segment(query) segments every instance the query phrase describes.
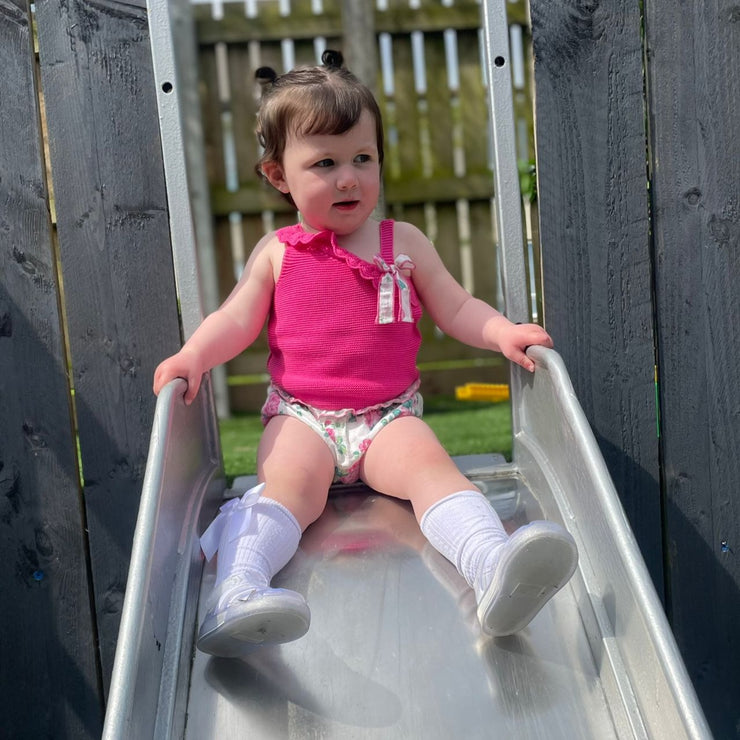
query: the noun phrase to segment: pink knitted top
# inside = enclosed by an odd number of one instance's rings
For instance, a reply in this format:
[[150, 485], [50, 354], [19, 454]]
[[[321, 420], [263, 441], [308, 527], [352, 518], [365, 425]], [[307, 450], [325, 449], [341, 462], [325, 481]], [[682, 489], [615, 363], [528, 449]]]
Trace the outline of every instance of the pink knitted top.
[[418, 324], [422, 309], [411, 279], [401, 275], [399, 268], [413, 269], [413, 262], [404, 255], [393, 256], [393, 220], [381, 222], [381, 249], [372, 264], [339, 247], [334, 232], [306, 232], [300, 224], [277, 230], [277, 236], [286, 247], [280, 275], [275, 287], [268, 327], [269, 356], [268, 369], [273, 383], [301, 402], [326, 410], [350, 409], [359, 410], [393, 400], [419, 379], [416, 359], [421, 339]]

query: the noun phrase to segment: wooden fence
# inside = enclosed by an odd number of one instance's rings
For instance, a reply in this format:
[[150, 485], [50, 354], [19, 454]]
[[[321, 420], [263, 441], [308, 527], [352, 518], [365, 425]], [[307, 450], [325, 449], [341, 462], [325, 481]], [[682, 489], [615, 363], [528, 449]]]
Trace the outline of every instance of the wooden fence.
[[740, 387], [740, 140], [740, 79], [736, 62], [740, 45], [740, 13], [734, 0], [716, 0], [678, 5], [671, 0], [584, 2], [530, 0], [533, 32], [540, 220], [546, 324], [571, 374], [577, 394], [594, 431], [671, 622], [673, 630], [716, 738], [740, 737], [740, 643], [736, 626], [740, 617]]
[[[740, 595], [737, 556], [740, 536], [738, 443], [740, 439], [739, 227], [738, 75], [735, 66], [740, 19], [734, 0], [709, 0], [677, 9], [669, 0], [578, 2], [531, 1], [535, 70], [540, 213], [546, 323], [563, 355], [658, 587], [706, 713], [718, 739], [739, 736], [738, 688]], [[179, 347], [180, 339], [146, 11], [143, 1], [39, 0], [35, 5], [39, 53], [36, 59], [29, 0], [0, 0], [0, 399], [0, 582], [3, 604], [0, 626], [0, 712], [3, 737], [99, 737], [153, 412], [150, 375], [160, 358]], [[425, 225], [422, 203], [401, 203], [403, 215]], [[442, 88], [449, 99], [449, 85], [429, 80], [428, 106]], [[465, 163], [471, 180], [483, 155], [472, 152]], [[401, 115], [419, 122], [415, 97]], [[482, 206], [478, 219], [488, 239], [492, 232]], [[409, 58], [413, 41], [397, 46]], [[44, 93], [45, 117], [40, 116], [39, 89]], [[48, 158], [43, 157], [43, 133], [48, 133]], [[51, 223], [52, 186], [57, 228]], [[467, 126], [486, 128], [474, 115]], [[472, 269], [491, 273], [489, 262]], [[397, 61], [396, 74], [410, 73]]]
[[[37, 0], [35, 7], [40, 65], [36, 58], [29, 0], [0, 0], [0, 327], [0, 582], [3, 595], [0, 622], [0, 735], [10, 738], [99, 738], [106, 690], [109, 683], [153, 414], [152, 373], [160, 357], [179, 348], [179, 326], [146, 9], [143, 0], [123, 4]], [[54, 189], [56, 229], [51, 224], [50, 187]], [[45, 121], [40, 118], [39, 88], [44, 93]], [[41, 144], [48, 132], [48, 161]]]
[[[365, 32], [370, 38], [367, 55], [379, 59], [366, 78], [379, 100], [386, 129], [386, 159], [384, 169], [385, 213], [416, 224], [430, 236], [455, 276], [476, 295], [497, 306], [500, 292], [495, 257], [495, 218], [491, 200], [493, 196], [492, 155], [487, 112], [480, 6], [476, 0], [458, 0], [454, 3], [385, 1], [370, 16]], [[292, 3], [288, 12], [273, 3], [202, 4], [194, 6], [199, 57], [203, 125], [219, 287], [214, 306], [229, 294], [253, 245], [268, 229], [296, 222], [296, 213], [269, 187], [257, 179], [254, 169], [259, 152], [253, 131], [258, 94], [253, 72], [262, 64], [282, 72], [298, 64], [316, 64], [324, 48], [343, 48], [350, 65], [354, 49], [343, 44], [342, 0], [325, 0], [317, 3]], [[475, 348], [464, 347], [440, 334], [427, 318], [421, 323], [424, 340], [419, 358], [425, 393], [454, 393], [454, 385], [467, 381], [507, 381], [508, 372], [500, 359]], [[511, 23], [519, 157], [525, 166], [533, 156], [530, 77], [525, 60], [530, 45], [525, 2], [508, 3]], [[258, 410], [265, 398], [267, 345], [266, 336], [228, 365], [231, 411]], [[539, 267], [539, 255], [534, 252], [532, 264]], [[353, 54], [362, 71], [360, 54]], [[539, 277], [532, 269], [533, 286]]]

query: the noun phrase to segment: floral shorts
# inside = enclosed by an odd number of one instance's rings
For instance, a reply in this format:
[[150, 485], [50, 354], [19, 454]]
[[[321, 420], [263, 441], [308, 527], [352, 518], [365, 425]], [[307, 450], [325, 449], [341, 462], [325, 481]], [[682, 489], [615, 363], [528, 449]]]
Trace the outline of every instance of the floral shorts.
[[302, 403], [278, 387], [271, 385], [268, 390], [268, 397], [262, 409], [262, 421], [265, 425], [273, 416], [280, 415], [292, 416], [308, 425], [325, 441], [334, 456], [335, 464], [334, 482], [355, 483], [359, 478], [361, 460], [376, 435], [391, 421], [406, 416], [422, 417], [423, 403], [418, 381], [398, 397], [386, 403], [359, 410], [348, 409], [324, 411]]

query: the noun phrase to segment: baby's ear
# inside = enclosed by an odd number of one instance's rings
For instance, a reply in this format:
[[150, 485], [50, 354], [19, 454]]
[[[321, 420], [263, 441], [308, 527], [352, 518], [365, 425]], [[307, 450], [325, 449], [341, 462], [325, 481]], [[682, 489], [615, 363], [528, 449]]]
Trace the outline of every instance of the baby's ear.
[[289, 190], [282, 167], [279, 163], [272, 161], [262, 163], [261, 170], [263, 175], [270, 183], [274, 187], [282, 193], [288, 194]]

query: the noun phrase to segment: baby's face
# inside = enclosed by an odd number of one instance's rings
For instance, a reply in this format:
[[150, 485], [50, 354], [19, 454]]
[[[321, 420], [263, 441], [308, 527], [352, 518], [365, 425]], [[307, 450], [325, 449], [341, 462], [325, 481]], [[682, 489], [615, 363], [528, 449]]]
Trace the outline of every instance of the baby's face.
[[317, 231], [328, 229], [340, 236], [354, 233], [373, 212], [378, 202], [380, 187], [380, 171], [375, 122], [370, 111], [363, 111], [358, 123], [345, 133], [338, 135], [313, 134], [304, 136], [288, 136], [282, 166], [277, 167], [269, 181], [283, 193], [290, 193], [307, 226]]

